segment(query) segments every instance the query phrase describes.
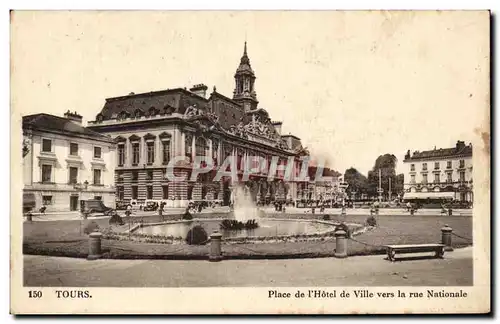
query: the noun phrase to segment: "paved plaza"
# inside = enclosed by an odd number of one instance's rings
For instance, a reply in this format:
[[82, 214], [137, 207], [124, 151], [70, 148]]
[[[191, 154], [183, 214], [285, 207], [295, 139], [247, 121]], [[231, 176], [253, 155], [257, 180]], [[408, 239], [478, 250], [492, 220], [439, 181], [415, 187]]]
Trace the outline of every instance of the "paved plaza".
[[89, 261], [82, 259], [24, 255], [24, 282], [26, 286], [125, 287], [271, 287], [342, 286], [465, 286], [473, 284], [473, 270], [472, 247], [447, 252], [444, 259], [432, 259], [406, 260], [392, 263], [384, 259], [383, 255], [354, 257], [343, 259], [329, 258], [274, 260], [225, 260], [221, 262], [196, 261], [150, 260], [101, 260]]

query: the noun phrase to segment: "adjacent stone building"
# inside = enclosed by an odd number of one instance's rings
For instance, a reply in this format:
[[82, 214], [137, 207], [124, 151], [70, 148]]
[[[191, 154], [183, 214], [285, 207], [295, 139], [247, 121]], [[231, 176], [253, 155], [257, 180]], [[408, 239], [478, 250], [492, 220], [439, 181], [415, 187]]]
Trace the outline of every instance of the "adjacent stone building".
[[429, 150], [420, 152], [416, 151], [412, 154], [408, 150], [404, 160], [405, 169], [404, 176], [404, 188], [405, 190], [404, 199], [418, 199], [441, 200], [443, 199], [456, 200], [464, 202], [473, 202], [473, 185], [472, 144], [467, 145], [462, 141], [457, 141], [456, 146], [451, 148]]
[[105, 205], [114, 207], [115, 203], [114, 172], [116, 152], [114, 141], [109, 137], [86, 128], [82, 126], [82, 116], [68, 111], [63, 117], [56, 116], [43, 113], [25, 116], [22, 121], [23, 137], [23, 151], [22, 156], [24, 191], [25, 196], [34, 197], [36, 210], [45, 205], [47, 212], [79, 211], [81, 199], [102, 199]]

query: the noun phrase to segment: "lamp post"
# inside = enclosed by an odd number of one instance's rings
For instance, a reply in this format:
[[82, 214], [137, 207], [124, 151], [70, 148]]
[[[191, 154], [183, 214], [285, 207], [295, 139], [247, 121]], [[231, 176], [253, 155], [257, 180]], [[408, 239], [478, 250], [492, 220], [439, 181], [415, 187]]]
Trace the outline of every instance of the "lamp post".
[[346, 190], [348, 187], [349, 186], [348, 183], [344, 182], [341, 182], [339, 185], [340, 189], [341, 187], [342, 203], [343, 208], [345, 205]]
[[381, 183], [382, 178], [381, 177], [381, 169], [379, 169], [379, 186], [377, 191], [379, 195], [378, 196], [379, 203], [382, 202], [382, 195], [383, 191]]

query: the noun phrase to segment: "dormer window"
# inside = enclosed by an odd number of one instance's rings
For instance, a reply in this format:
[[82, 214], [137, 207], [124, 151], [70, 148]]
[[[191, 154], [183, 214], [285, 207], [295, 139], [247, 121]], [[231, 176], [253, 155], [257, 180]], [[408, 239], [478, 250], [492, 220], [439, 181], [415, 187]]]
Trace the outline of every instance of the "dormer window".
[[140, 118], [142, 115], [142, 111], [140, 109], [136, 109], [134, 112], [134, 117], [136, 118]]
[[155, 116], [157, 113], [157, 111], [155, 107], [151, 107], [149, 110], [149, 116]]

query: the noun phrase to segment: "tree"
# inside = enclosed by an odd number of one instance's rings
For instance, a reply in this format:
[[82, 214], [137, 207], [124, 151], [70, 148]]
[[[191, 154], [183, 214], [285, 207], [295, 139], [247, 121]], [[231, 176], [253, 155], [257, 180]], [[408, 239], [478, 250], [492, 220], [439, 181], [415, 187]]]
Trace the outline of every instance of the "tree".
[[404, 190], [404, 174], [398, 174], [396, 177], [396, 182], [394, 187], [394, 191], [396, 195], [399, 194], [403, 195], [402, 194]]
[[345, 171], [344, 177], [344, 181], [348, 183], [349, 185], [346, 190], [346, 191], [350, 197], [353, 191], [357, 192], [356, 193], [356, 197], [364, 193], [367, 193], [368, 189], [368, 183], [367, 178], [356, 169], [352, 167]]
[[378, 196], [379, 180], [379, 171], [380, 169], [381, 182], [381, 186], [384, 191], [382, 196], [386, 197], [388, 196], [389, 186], [389, 179], [391, 179], [391, 190], [392, 194], [397, 193], [394, 187], [397, 187], [396, 174], [395, 170], [397, 162], [397, 158], [392, 154], [385, 154], [378, 157], [375, 162], [374, 166], [371, 171], [368, 172], [368, 194], [371, 196]]

